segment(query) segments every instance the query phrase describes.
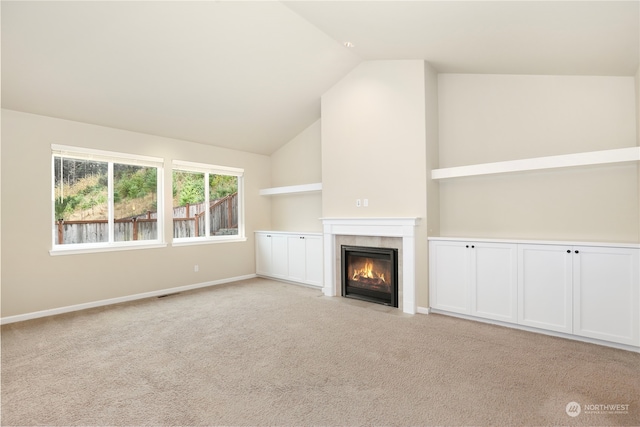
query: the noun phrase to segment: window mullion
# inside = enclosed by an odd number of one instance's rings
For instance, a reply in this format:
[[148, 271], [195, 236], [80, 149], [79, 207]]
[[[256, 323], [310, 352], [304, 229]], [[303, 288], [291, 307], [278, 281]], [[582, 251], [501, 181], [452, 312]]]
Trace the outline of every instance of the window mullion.
[[[55, 167], [56, 157], [52, 155], [51, 172], [51, 195], [52, 229], [52, 236], [53, 247], [56, 243], [57, 229], [56, 224], [58, 220], [56, 213], [56, 204], [55, 184], [56, 180], [55, 171]], [[60, 174], [62, 177], [62, 169]]]
[[114, 243], [115, 239], [114, 237], [115, 233], [114, 218], [114, 162], [108, 162], [108, 204], [108, 243]]
[[[164, 168], [158, 167], [156, 169], [156, 237], [158, 241], [164, 241], [164, 217], [165, 219], [164, 210]], [[173, 222], [172, 218], [171, 220], [172, 224]]]
[[209, 176], [209, 172], [204, 173], [204, 178], [205, 206], [204, 205], [205, 213], [204, 217], [205, 219], [205, 236], [210, 237], [210, 221], [211, 223], [210, 214], [210, 191], [209, 184], [210, 180]]
[[[238, 224], [237, 222], [238, 230], [238, 236], [244, 237], [244, 217], [245, 213], [244, 208], [244, 203], [239, 202], [237, 206], [238, 211], [237, 216]], [[244, 176], [239, 176], [237, 182], [237, 192], [239, 200], [242, 201], [244, 200]]]

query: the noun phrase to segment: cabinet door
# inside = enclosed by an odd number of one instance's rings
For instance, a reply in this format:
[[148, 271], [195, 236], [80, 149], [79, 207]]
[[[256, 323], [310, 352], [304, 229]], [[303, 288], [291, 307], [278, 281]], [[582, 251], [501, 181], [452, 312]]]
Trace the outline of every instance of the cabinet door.
[[305, 282], [311, 285], [318, 286], [323, 286], [323, 241], [321, 236], [305, 236], [306, 248], [306, 278]]
[[518, 245], [518, 323], [533, 327], [568, 333], [572, 333], [572, 252], [571, 247], [559, 245]]
[[292, 235], [287, 237], [288, 245], [288, 279], [293, 281], [304, 282], [306, 275], [306, 249], [305, 236]]
[[478, 243], [473, 242], [469, 244], [471, 263], [471, 314], [480, 317], [515, 323], [517, 322], [517, 248], [516, 244], [496, 243]]
[[261, 275], [271, 275], [272, 256], [271, 243], [271, 235], [260, 233], [256, 233], [256, 274]]
[[640, 345], [639, 331], [640, 323], [639, 313], [640, 309], [639, 283], [638, 278], [640, 268], [638, 258], [640, 250], [621, 248], [575, 247], [573, 259], [574, 271], [574, 333], [578, 335], [631, 345]]
[[465, 247], [465, 243], [440, 241], [431, 241], [430, 246], [430, 303], [431, 307], [448, 311], [466, 314], [470, 314], [469, 269], [469, 250]]
[[277, 234], [271, 234], [272, 265], [271, 266], [271, 276], [279, 278], [286, 278], [288, 274], [288, 260], [287, 239], [287, 235]]

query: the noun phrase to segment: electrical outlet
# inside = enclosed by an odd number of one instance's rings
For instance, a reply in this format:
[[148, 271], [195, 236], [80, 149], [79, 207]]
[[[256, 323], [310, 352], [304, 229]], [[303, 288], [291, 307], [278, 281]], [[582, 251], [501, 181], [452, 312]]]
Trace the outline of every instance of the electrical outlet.
[[199, 265], [195, 264], [197, 265], [194, 265], [194, 272], [198, 272], [199, 270]]
[[363, 205], [364, 207], [368, 207], [369, 203], [368, 199], [365, 198], [363, 201]]
[[357, 208], [361, 207], [361, 199], [356, 199], [356, 207], [359, 207]]

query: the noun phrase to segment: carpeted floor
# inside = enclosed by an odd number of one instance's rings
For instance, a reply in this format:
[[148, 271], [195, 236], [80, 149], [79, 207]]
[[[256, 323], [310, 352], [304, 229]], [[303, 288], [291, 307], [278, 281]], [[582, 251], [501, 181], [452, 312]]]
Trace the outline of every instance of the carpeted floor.
[[[140, 425], [313, 426], [549, 425], [640, 425], [640, 354], [439, 315], [407, 315], [396, 309], [342, 298], [326, 298], [317, 290], [261, 278], [201, 290], [2, 326], [2, 425], [53, 425], [136, 426]], [[579, 403], [581, 411], [575, 418], [566, 413], [569, 402]]]

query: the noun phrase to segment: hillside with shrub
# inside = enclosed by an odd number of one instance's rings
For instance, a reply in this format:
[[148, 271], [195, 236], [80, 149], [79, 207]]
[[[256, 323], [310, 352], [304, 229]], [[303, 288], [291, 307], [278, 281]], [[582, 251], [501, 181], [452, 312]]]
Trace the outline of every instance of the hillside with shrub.
[[[82, 220], [86, 221], [108, 219], [108, 183], [106, 168], [95, 168], [87, 174], [80, 173], [67, 166], [66, 176], [61, 179], [56, 179], [55, 195], [55, 207], [56, 219], [71, 221]], [[155, 168], [143, 167], [117, 164], [114, 168], [114, 212], [117, 219], [134, 217], [157, 211], [156, 189], [157, 185], [157, 173]], [[203, 180], [203, 174], [179, 171], [174, 171], [172, 175], [172, 206], [176, 207], [200, 203], [205, 200]], [[217, 200], [237, 192], [237, 177], [211, 174], [209, 178], [210, 200]]]

